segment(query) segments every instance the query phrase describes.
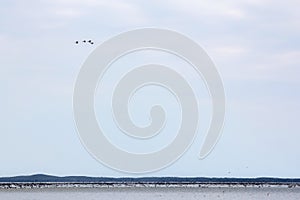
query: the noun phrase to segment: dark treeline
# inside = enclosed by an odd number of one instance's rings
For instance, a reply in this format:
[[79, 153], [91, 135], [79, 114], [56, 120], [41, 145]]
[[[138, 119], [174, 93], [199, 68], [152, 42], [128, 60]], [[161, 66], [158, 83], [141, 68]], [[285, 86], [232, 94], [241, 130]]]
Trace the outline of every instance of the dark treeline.
[[265, 177], [253, 178], [218, 178], [196, 177], [144, 177], [134, 178], [124, 177], [120, 178], [104, 177], [97, 177], [75, 176], [68, 176], [62, 177], [40, 174], [26, 176], [4, 177], [0, 177], [0, 182], [4, 183], [5, 182], [46, 182], [44, 183], [51, 182], [55, 182], [60, 183], [58, 182], [81, 183], [300, 183], [300, 178], [290, 179], [292, 178], [269, 178]]

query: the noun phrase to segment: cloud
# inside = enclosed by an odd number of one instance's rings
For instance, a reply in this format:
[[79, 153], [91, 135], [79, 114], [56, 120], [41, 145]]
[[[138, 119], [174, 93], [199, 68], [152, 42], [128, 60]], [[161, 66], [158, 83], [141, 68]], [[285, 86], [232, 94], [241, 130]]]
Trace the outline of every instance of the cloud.
[[236, 19], [240, 19], [244, 17], [244, 11], [238, 6], [229, 1], [220, 1], [218, 2], [205, 0], [203, 1], [195, 1], [191, 0], [183, 1], [179, 0], [175, 0], [173, 1], [168, 1], [169, 6], [173, 9], [177, 11], [185, 13], [187, 15], [195, 17], [204, 16], [215, 16], [213, 17], [220, 16], [227, 17]]
[[233, 57], [235, 58], [243, 55], [247, 53], [247, 49], [241, 46], [219, 46], [214, 48], [213, 47], [212, 51], [219, 56], [223, 56], [227, 58], [229, 57]]
[[56, 14], [68, 17], [71, 16], [78, 17], [82, 17], [79, 20], [86, 18], [92, 23], [96, 21], [106, 21], [108, 25], [110, 23], [111, 25], [117, 21], [124, 23], [128, 25], [133, 24], [139, 24], [143, 22], [145, 18], [138, 4], [134, 4], [127, 1], [120, 0], [112, 1], [107, 1], [99, 0], [101, 1], [92, 0], [82, 1], [74, 0], [76, 1], [64, 0], [60, 1], [56, 0], [51, 3]]
[[[94, 170], [95, 175], [103, 175], [103, 170], [112, 175], [117, 174], [103, 167], [98, 171], [99, 166], [96, 162], [91, 165], [83, 164], [79, 170], [75, 162], [89, 159], [84, 150], [80, 151], [82, 157], [77, 156], [80, 146], [73, 129], [71, 104], [73, 84], [81, 64], [92, 50], [103, 41], [118, 33], [135, 28], [150, 26], [173, 29], [188, 35], [204, 47], [215, 62], [224, 80], [227, 93], [229, 107], [227, 117], [228, 121], [224, 130], [224, 139], [229, 141], [234, 138], [236, 133], [243, 133], [235, 142], [245, 144], [237, 147], [245, 154], [239, 156], [257, 156], [244, 147], [248, 144], [247, 138], [251, 137], [254, 144], [259, 136], [267, 132], [269, 136], [283, 130], [297, 131], [297, 125], [289, 126], [290, 122], [296, 120], [299, 115], [299, 98], [300, 50], [299, 1], [246, 0], [204, 1], [189, 0], [145, 1], [134, 0], [130, 1], [120, 0], [111, 1], [103, 0], [70, 0], [11, 1], [0, 8], [0, 52], [2, 56], [0, 63], [0, 72], [2, 99], [0, 119], [4, 121], [1, 134], [12, 143], [3, 140], [1, 144], [7, 143], [6, 148], [0, 148], [3, 153], [12, 144], [15, 138], [22, 136], [26, 140], [20, 140], [20, 148], [27, 148], [26, 152], [35, 153], [35, 157], [31, 158], [17, 152], [7, 155], [6, 166], [1, 168], [1, 172], [13, 173], [10, 155], [16, 160], [26, 158], [29, 164], [42, 157], [49, 163], [49, 173], [57, 168], [54, 162], [59, 163], [63, 174], [73, 167], [82, 173]], [[61, 133], [67, 134], [64, 141], [74, 140], [68, 144], [68, 148], [75, 160], [70, 159], [67, 164], [62, 158], [56, 158], [50, 148], [53, 143], [62, 152], [66, 150], [63, 141], [59, 146], [55, 140]], [[90, 37], [97, 41], [95, 46], [74, 46], [74, 40]], [[39, 155], [35, 148], [37, 143], [48, 146], [42, 150], [54, 158], [51, 164], [46, 156]], [[256, 147], [256, 152], [265, 150], [270, 145], [268, 142]], [[33, 166], [27, 166], [20, 163], [20, 170], [32, 172]], [[53, 142], [46, 141], [41, 133], [48, 126], [47, 135]], [[206, 164], [214, 176], [217, 169], [206, 160]], [[193, 173], [204, 171], [196, 162], [194, 166], [196, 171], [188, 172]], [[275, 157], [267, 167], [276, 166], [279, 161]], [[284, 137], [274, 137], [272, 146]], [[189, 169], [190, 162], [176, 171]], [[216, 160], [221, 159], [224, 154], [215, 154]], [[294, 171], [287, 170], [292, 174], [298, 174], [296, 166]], [[296, 134], [290, 142], [299, 141]], [[284, 174], [286, 170], [282, 171], [278, 170], [275, 174]], [[224, 144], [224, 153], [229, 148]], [[261, 166], [258, 160], [254, 165]]]

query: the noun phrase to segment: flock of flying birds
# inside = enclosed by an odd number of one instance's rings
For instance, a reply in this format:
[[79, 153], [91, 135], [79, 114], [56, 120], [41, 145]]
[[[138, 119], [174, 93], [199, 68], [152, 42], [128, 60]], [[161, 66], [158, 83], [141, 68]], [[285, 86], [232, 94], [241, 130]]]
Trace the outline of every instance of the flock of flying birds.
[[[91, 40], [83, 40], [82, 43], [88, 43], [92, 45], [95, 43]], [[75, 41], [76, 46], [77, 45], [81, 42], [77, 40], [78, 41]]]

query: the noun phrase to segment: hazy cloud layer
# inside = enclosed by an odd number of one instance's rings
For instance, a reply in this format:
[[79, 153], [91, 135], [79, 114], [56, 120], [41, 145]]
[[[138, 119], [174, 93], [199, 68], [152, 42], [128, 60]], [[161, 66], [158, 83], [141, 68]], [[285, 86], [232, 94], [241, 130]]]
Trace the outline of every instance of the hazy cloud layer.
[[[121, 1], [74, 0], [32, 1], [10, 1], [6, 0], [1, 2], [0, 13], [0, 92], [0, 152], [0, 176], [41, 172], [64, 175], [69, 174], [104, 176], [125, 175], [104, 167], [91, 158], [81, 145], [76, 133], [72, 110], [72, 99], [73, 85], [81, 65], [92, 50], [103, 41], [115, 35], [128, 30], [144, 27], [166, 28], [178, 31], [190, 37], [200, 44], [214, 60], [224, 80], [227, 98], [227, 113], [223, 136], [213, 152], [207, 159], [200, 161], [196, 158], [201, 145], [203, 136], [197, 138], [191, 149], [177, 163], [159, 172], [148, 175], [235, 176], [276, 176], [299, 177], [299, 163], [300, 150], [297, 143], [300, 139], [297, 121], [300, 114], [300, 60], [300, 14], [298, 1], [245, 0], [209, 1], [180, 0], [160, 1]], [[95, 40], [95, 45], [75, 45], [75, 40], [91, 39]]]

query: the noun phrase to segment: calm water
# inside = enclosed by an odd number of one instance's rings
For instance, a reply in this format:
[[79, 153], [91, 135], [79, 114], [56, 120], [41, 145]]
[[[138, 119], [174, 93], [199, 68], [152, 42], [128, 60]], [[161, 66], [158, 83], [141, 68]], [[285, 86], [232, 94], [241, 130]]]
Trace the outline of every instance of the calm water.
[[118, 200], [137, 199], [170, 199], [174, 200], [183, 199], [223, 199], [238, 200], [243, 199], [247, 200], [258, 199], [273, 199], [277, 200], [282, 199], [287, 200], [300, 199], [300, 188], [298, 187], [293, 188], [271, 187], [257, 188], [253, 187], [242, 188], [244, 187], [219, 187], [197, 188], [145, 188], [137, 188], [132, 187], [128, 188], [48, 188], [26, 189], [0, 189], [0, 199], [7, 200], [32, 200], [36, 199], [43, 200], [53, 200], [59, 199], [63, 200], [67, 199], [74, 200], [91, 199], [89, 200], [99, 199]]

